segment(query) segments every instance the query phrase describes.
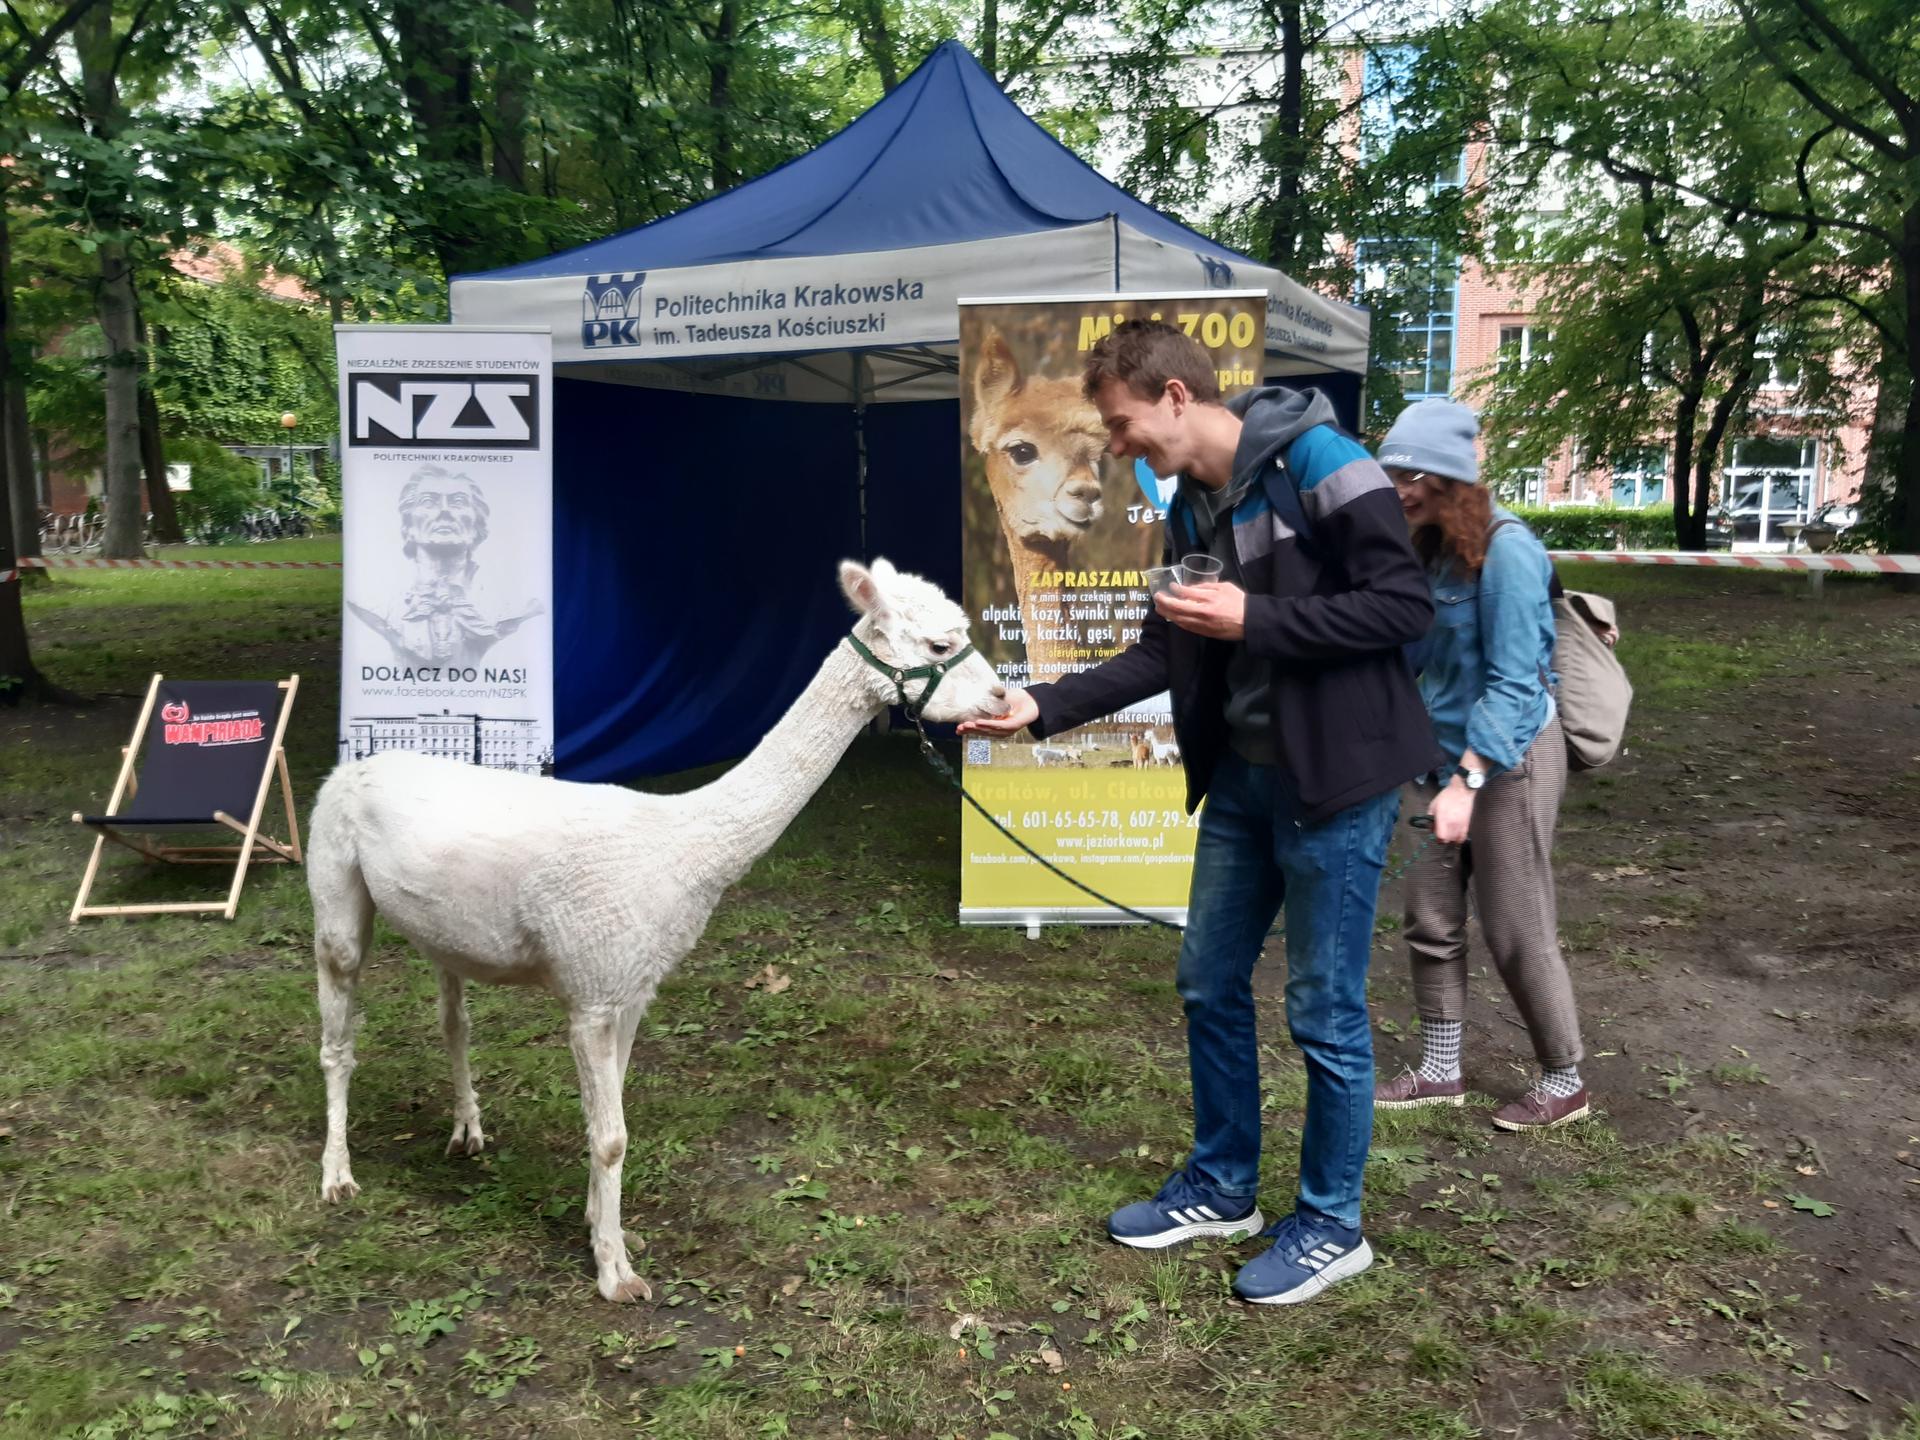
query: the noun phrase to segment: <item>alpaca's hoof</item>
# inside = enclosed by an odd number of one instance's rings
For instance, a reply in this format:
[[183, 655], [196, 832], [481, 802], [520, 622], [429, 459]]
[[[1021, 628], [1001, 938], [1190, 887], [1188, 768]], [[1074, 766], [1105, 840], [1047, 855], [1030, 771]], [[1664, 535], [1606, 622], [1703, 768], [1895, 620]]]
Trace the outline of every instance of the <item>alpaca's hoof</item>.
[[338, 1204], [356, 1197], [359, 1192], [359, 1186], [349, 1175], [331, 1180], [323, 1181], [321, 1191], [323, 1202], [330, 1204]]
[[651, 1286], [638, 1275], [625, 1278], [602, 1279], [598, 1287], [604, 1299], [615, 1303], [631, 1303], [652, 1298]]
[[484, 1150], [485, 1140], [479, 1121], [475, 1120], [456, 1122], [445, 1152], [448, 1157], [477, 1155]]

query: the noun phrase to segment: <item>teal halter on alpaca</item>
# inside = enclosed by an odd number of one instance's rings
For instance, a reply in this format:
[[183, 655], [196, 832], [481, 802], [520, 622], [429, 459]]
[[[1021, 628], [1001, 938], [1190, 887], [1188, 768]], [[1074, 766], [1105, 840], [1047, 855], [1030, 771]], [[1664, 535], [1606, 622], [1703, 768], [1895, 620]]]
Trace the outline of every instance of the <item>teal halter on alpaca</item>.
[[[938, 686], [948, 673], [975, 652], [972, 643], [965, 644], [960, 650], [940, 661], [907, 669], [901, 669], [882, 661], [855, 636], [849, 635], [847, 641], [861, 658], [892, 681], [898, 693], [898, 701], [910, 719], [917, 723]], [[917, 700], [909, 698], [905, 684], [912, 679], [923, 679], [927, 682]]]

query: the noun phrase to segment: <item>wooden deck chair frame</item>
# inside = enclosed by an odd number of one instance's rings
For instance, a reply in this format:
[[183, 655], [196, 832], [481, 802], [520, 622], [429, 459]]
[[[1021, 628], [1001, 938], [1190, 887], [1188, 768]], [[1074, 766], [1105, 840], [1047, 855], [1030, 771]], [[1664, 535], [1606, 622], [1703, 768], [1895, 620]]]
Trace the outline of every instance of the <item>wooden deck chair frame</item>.
[[[251, 863], [301, 863], [302, 855], [291, 781], [283, 744], [299, 683], [298, 673], [277, 683], [285, 695], [279, 711], [269, 753], [249, 816], [244, 821], [221, 810], [213, 811], [212, 822], [223, 825], [244, 837], [238, 845], [169, 845], [125, 833], [97, 823], [95, 844], [69, 917], [70, 923], [92, 916], [174, 913], [220, 913], [224, 919], [233, 920]], [[235, 870], [225, 901], [103, 905], [87, 904], [108, 839], [135, 851], [149, 861], [179, 864], [234, 864]], [[122, 764], [104, 814], [111, 817], [138, 788], [135, 768], [164, 675], [155, 673], [151, 681], [129, 744], [122, 748]], [[269, 793], [277, 774], [283, 804], [287, 838], [284, 842], [262, 832]], [[82, 813], [73, 813], [74, 823], [85, 823]]]

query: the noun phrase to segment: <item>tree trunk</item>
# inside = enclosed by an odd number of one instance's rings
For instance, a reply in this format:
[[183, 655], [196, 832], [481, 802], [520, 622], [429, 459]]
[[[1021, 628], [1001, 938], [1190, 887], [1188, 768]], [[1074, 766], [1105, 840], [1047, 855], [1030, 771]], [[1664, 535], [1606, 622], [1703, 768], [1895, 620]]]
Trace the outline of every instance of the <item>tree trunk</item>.
[[885, 0], [863, 0], [859, 26], [859, 34], [882, 82], [884, 92], [891, 93], [899, 83], [898, 67], [885, 14]]
[[[1920, 199], [1908, 207], [1903, 224], [1903, 243], [1897, 255], [1903, 287], [1904, 313], [1904, 353], [1898, 356], [1905, 372], [1904, 417], [1892, 475], [1892, 493], [1888, 516], [1888, 540], [1893, 553], [1920, 554], [1920, 357], [1915, 348], [1920, 341]], [[1915, 588], [1911, 578], [1905, 588]]]
[[40, 498], [36, 481], [37, 474], [31, 438], [24, 376], [10, 370], [0, 394], [0, 439], [6, 451], [7, 489], [11, 492], [14, 545], [16, 556], [38, 558], [42, 553], [39, 535]]
[[38, 690], [43, 682], [32, 662], [22, 603], [23, 587], [15, 571], [14, 528], [10, 506], [0, 506], [0, 703], [13, 704]]
[[391, 14], [401, 74], [397, 77], [407, 102], [418, 154], [426, 171], [422, 185], [430, 242], [446, 276], [490, 269], [500, 251], [513, 246], [487, 229], [492, 221], [483, 203], [477, 205], [459, 195], [486, 176], [484, 120], [474, 98], [474, 60], [469, 43], [449, 21], [450, 0], [395, 0]]
[[1699, 394], [1682, 391], [1676, 408], [1670, 462], [1673, 479], [1675, 542], [1677, 550], [1702, 552], [1705, 548], [1705, 524], [1709, 493], [1703, 488], [1696, 493], [1691, 490], [1694, 474], [1694, 441], [1701, 398]]
[[733, 187], [739, 180], [734, 144], [731, 88], [738, 17], [736, 0], [722, 0], [712, 35], [709, 63], [709, 104], [712, 120], [711, 159], [711, 184], [713, 193], [717, 194]]
[[[0, 703], [11, 704], [39, 690], [44, 685], [32, 662], [22, 603], [23, 586], [15, 574], [17, 559], [13, 504], [0, 504]], [[14, 383], [11, 346], [13, 319], [10, 242], [10, 218], [6, 204], [6, 172], [0, 168], [0, 388], [11, 388]], [[9, 435], [9, 443], [0, 447], [0, 488], [11, 496], [20, 486], [14, 459], [18, 449]]]
[[156, 543], [179, 544], [183, 537], [168, 480], [161, 420], [153, 387], [152, 352], [144, 319], [135, 311], [136, 339], [144, 364], [138, 396], [138, 414], [141, 460], [146, 482], [147, 502], [153, 517], [152, 537]]
[[517, 192], [527, 192], [526, 145], [528, 119], [527, 93], [531, 76], [527, 57], [534, 38], [534, 0], [499, 0], [503, 7], [515, 17], [514, 34], [495, 70], [493, 89], [494, 111], [492, 169], [493, 179]]
[[[100, 270], [95, 302], [104, 338], [105, 478], [106, 525], [102, 553], [105, 558], [129, 559], [142, 557], [143, 508], [141, 490], [138, 392], [141, 364], [137, 333], [137, 306], [130, 253], [125, 239], [126, 219], [111, 196], [102, 196], [91, 218], [99, 237], [95, 255]], [[122, 116], [115, 72], [111, 3], [101, 3], [87, 13], [75, 30], [86, 123], [94, 138], [111, 144], [120, 128]]]
[[106, 522], [102, 554], [104, 558], [127, 559], [142, 557], [143, 520], [139, 402], [140, 357], [135, 325], [135, 301], [131, 264], [125, 244], [116, 241], [99, 244], [98, 314], [106, 346], [104, 373], [105, 428], [104, 495]]
[[1892, 341], [1883, 339], [1875, 374], [1876, 392], [1863, 467], [1861, 498], [1867, 500], [1872, 491], [1883, 487], [1890, 493], [1899, 459], [1899, 449], [1904, 431], [1908, 389], [1907, 372]]
[[[25, 380], [14, 367], [14, 349], [9, 208], [10, 175], [0, 168], [0, 407], [0, 487], [0, 496], [6, 499], [11, 515], [9, 555], [0, 555], [0, 572], [13, 567], [16, 557], [40, 557], [39, 528], [39, 499], [29, 431], [27, 425]], [[0, 664], [0, 684], [8, 672]]]
[[983, 0], [979, 60], [989, 76], [998, 79], [998, 0]]
[[1751, 394], [1753, 379], [1753, 342], [1750, 334], [1741, 346], [1740, 362], [1725, 391], [1715, 403], [1706, 432], [1699, 445], [1694, 464], [1695, 532], [1698, 536], [1698, 544], [1681, 546], [1686, 549], [1705, 549], [1705, 522], [1713, 485], [1726, 435], [1736, 416], [1743, 411]]
[[1279, 179], [1278, 192], [1271, 204], [1267, 264], [1283, 271], [1291, 271], [1298, 247], [1302, 204], [1302, 180], [1305, 163], [1304, 128], [1304, 80], [1306, 53], [1301, 0], [1278, 0], [1268, 13], [1281, 29], [1282, 78], [1279, 109], [1274, 122]]

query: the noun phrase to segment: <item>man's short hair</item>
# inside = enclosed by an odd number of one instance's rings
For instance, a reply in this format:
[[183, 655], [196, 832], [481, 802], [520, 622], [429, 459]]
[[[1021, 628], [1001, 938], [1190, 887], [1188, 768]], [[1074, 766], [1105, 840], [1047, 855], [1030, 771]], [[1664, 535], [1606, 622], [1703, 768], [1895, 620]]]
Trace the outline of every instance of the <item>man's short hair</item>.
[[1082, 394], [1091, 401], [1109, 380], [1121, 381], [1139, 398], [1156, 403], [1164, 393], [1168, 380], [1179, 379], [1196, 402], [1218, 404], [1221, 400], [1216, 370], [1204, 348], [1173, 325], [1157, 320], [1137, 319], [1125, 321], [1096, 343], [1085, 363]]

